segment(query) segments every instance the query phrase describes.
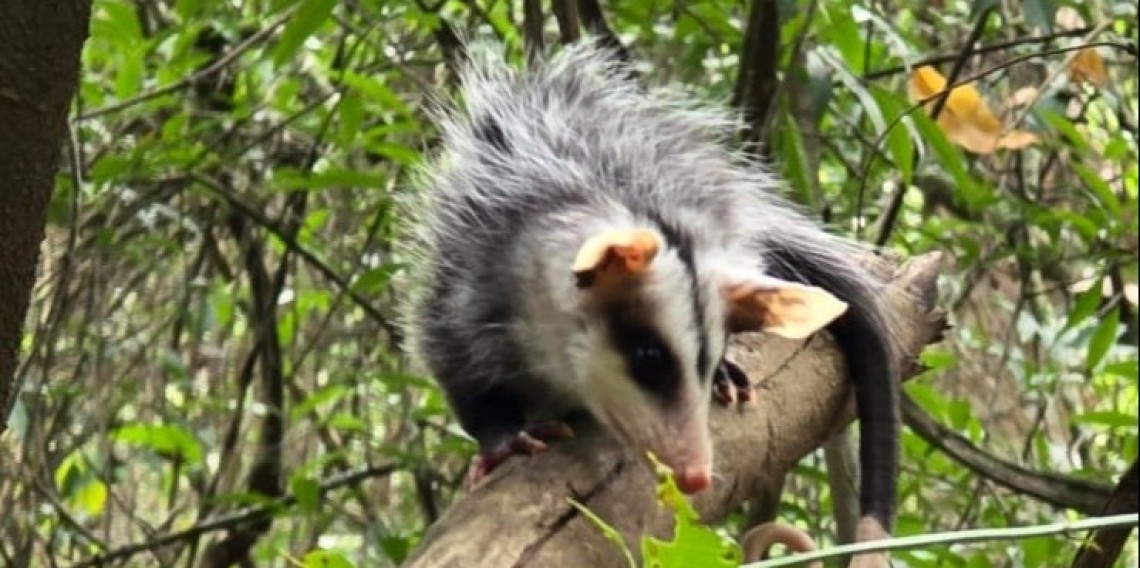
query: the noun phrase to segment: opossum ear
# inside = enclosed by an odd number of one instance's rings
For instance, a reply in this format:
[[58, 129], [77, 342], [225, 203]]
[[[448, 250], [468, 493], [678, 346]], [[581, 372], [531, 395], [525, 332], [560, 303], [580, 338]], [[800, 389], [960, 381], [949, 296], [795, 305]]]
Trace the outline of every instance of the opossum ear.
[[655, 232], [644, 229], [633, 229], [629, 230], [610, 230], [595, 235], [587, 240], [579, 249], [572, 268], [574, 274], [578, 280], [578, 288], [593, 287], [596, 283], [617, 282], [627, 277], [639, 275], [647, 270], [661, 246], [659, 238]]
[[828, 325], [847, 310], [848, 305], [823, 289], [764, 276], [750, 276], [745, 278], [730, 279], [722, 289], [729, 306], [729, 327], [733, 333], [747, 331], [763, 331], [794, 339], [803, 339]]

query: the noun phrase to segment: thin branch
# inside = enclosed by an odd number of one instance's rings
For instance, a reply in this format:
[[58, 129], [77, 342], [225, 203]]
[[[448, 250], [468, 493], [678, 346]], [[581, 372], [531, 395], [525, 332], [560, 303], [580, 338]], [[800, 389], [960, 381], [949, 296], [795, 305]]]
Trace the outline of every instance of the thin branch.
[[[898, 216], [901, 210], [903, 199], [907, 191], [907, 184], [900, 182], [888, 198], [887, 204], [879, 221], [875, 245], [881, 247], [885, 245], [896, 224]], [[996, 7], [992, 5], [982, 11], [956, 59], [950, 72], [945, 79], [948, 84], [954, 83], [959, 77], [969, 57], [975, 53], [974, 46], [979, 39], [991, 14]], [[949, 98], [950, 90], [945, 90], [935, 101], [930, 113], [931, 120], [936, 122]], [[859, 188], [857, 212], [861, 213], [866, 187], [864, 182]], [[873, 156], [868, 156], [866, 169], [869, 169]], [[918, 159], [917, 153], [914, 159]]]
[[402, 333], [382, 312], [352, 288], [350, 283], [310, 251], [291, 238], [275, 223], [255, 208], [245, 203], [217, 181], [199, 173], [192, 172], [187, 176], [223, 199], [231, 206], [239, 210], [246, 216], [278, 237], [286, 247], [303, 259], [352, 299], [355, 304], [367, 313], [372, 320], [383, 328], [393, 339], [393, 343], [398, 344], [402, 341]]
[[210, 65], [170, 85], [146, 92], [121, 102], [87, 112], [76, 116], [73, 121], [82, 121], [117, 112], [125, 109], [193, 86], [205, 79], [225, 69], [240, 56], [268, 37], [297, 11], [299, 3], [286, 10], [268, 25], [237, 45]]
[[[124, 546], [92, 557], [71, 566], [71, 568], [85, 568], [105, 565], [111, 562], [124, 560], [139, 553], [170, 545], [187, 539], [196, 538], [208, 533], [233, 528], [270, 514], [277, 510], [293, 505], [296, 500], [294, 496], [288, 494], [269, 503], [234, 512], [209, 521], [202, 522], [182, 530], [150, 540]], [[354, 484], [370, 478], [390, 475], [398, 469], [393, 463], [379, 466], [371, 466], [328, 479], [320, 485], [321, 496], [330, 491]]]
[[870, 541], [863, 543], [842, 546], [746, 565], [740, 568], [772, 568], [804, 565], [812, 562], [849, 554], [929, 548], [933, 545], [958, 545], [977, 542], [987, 542], [1003, 540], [1022, 540], [1036, 537], [1062, 535], [1108, 527], [1133, 527], [1140, 523], [1140, 514], [1126, 514], [1107, 517], [1097, 517], [1033, 526], [967, 530]]
[[[972, 50], [973, 55], [980, 55], [993, 52], [1006, 50], [1010, 48], [1041, 43], [1047, 43], [1060, 38], [1082, 36], [1092, 30], [1092, 26], [1077, 29], [1060, 31], [1051, 35], [1027, 37], [980, 46]], [[956, 61], [961, 52], [926, 57], [906, 64], [866, 73], [863, 78], [867, 80], [880, 79], [906, 72], [925, 66], [935, 66]]]

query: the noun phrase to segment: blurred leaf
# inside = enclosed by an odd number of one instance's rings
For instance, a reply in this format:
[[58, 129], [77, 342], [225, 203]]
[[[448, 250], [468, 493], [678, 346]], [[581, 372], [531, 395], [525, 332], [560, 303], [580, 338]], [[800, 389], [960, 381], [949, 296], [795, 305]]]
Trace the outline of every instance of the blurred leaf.
[[312, 550], [303, 557], [301, 566], [304, 568], [354, 568], [354, 564], [344, 556], [338, 552], [323, 550]]
[[[951, 90], [936, 122], [954, 143], [974, 153], [988, 154], [1000, 149], [1021, 149], [1038, 142], [1037, 136], [1029, 131], [1009, 130], [994, 114], [973, 85], [962, 85]], [[917, 68], [910, 78], [909, 85], [911, 98], [916, 102], [925, 100], [943, 91], [947, 86], [946, 79], [931, 66]], [[926, 103], [927, 110], [931, 112], [937, 100]]]
[[1071, 418], [1072, 423], [1078, 424], [1102, 425], [1111, 428], [1120, 428], [1132, 431], [1136, 431], [1138, 426], [1136, 413], [1129, 413], [1110, 411], [1092, 411], [1073, 415]]
[[338, 430], [363, 432], [368, 430], [368, 425], [360, 418], [351, 414], [345, 413], [336, 413], [329, 418], [327, 423], [330, 427]]
[[304, 41], [320, 28], [330, 16], [333, 9], [337, 4], [337, 0], [300, 0], [300, 7], [286, 25], [272, 53], [272, 59], [276, 67], [280, 66], [286, 61], [294, 58]]
[[384, 177], [365, 172], [333, 168], [323, 171], [306, 175], [285, 171], [279, 172], [279, 177], [275, 180], [274, 189], [287, 190], [323, 190], [332, 188], [345, 189], [372, 188], [382, 188], [387, 181]]
[[203, 457], [202, 448], [198, 441], [184, 429], [178, 426], [169, 424], [158, 425], [128, 424], [117, 429], [111, 433], [111, 439], [123, 443], [143, 446], [161, 454], [174, 454], [180, 456], [185, 463], [192, 466], [201, 465]]
[[1112, 217], [1119, 217], [1121, 214], [1121, 204], [1119, 199], [1115, 193], [1101, 177], [1082, 164], [1074, 162], [1070, 165], [1077, 173], [1096, 197], [1097, 203], [1107, 211]]
[[1085, 82], [1102, 88], [1107, 86], [1109, 80], [1104, 63], [1095, 48], [1090, 47], [1079, 51], [1075, 57], [1069, 70], [1070, 80], [1075, 83]]
[[406, 537], [390, 535], [385, 535], [378, 540], [378, 544], [388, 558], [393, 562], [397, 564], [401, 564], [405, 561], [413, 546], [413, 541]]
[[77, 508], [86, 515], [92, 517], [101, 515], [104, 510], [107, 497], [107, 486], [103, 483], [97, 480], [92, 479], [82, 485], [69, 501], [71, 505]]
[[1102, 279], [1097, 278], [1088, 289], [1076, 294], [1074, 304], [1066, 321], [1065, 329], [1072, 329], [1094, 314], [1100, 306], [1103, 298], [1102, 287]]
[[913, 133], [913, 125], [907, 117], [902, 117], [905, 108], [895, 98], [893, 94], [879, 88], [871, 88], [870, 91], [876, 102], [883, 111], [887, 126], [890, 130], [886, 140], [887, 149], [900, 172], [903, 184], [910, 184], [913, 176], [915, 160], [915, 147], [912, 143], [912, 137], [918, 139], [917, 133]]
[[305, 417], [322, 405], [329, 403], [335, 403], [341, 399], [346, 393], [350, 392], [347, 386], [339, 384], [332, 384], [324, 386], [308, 396], [299, 403], [294, 405], [289, 412], [290, 422], [294, 422]]
[[367, 295], [376, 294], [387, 287], [393, 275], [403, 268], [402, 264], [394, 263], [386, 263], [378, 267], [369, 269], [360, 275], [351, 285], [352, 290]]
[[1087, 368], [1096, 369], [1116, 340], [1119, 328], [1119, 309], [1112, 309], [1106, 314], [1097, 327], [1090, 341], [1088, 349]]
[[672, 540], [664, 541], [648, 536], [642, 538], [643, 565], [647, 568], [685, 568], [693, 566], [735, 568], [740, 564], [742, 556], [740, 548], [734, 543], [723, 538], [713, 530], [700, 522], [700, 517], [687, 498], [677, 487], [670, 470], [651, 456], [658, 477], [657, 496], [659, 502], [674, 513], [674, 534]]
[[301, 511], [307, 514], [312, 514], [319, 511], [320, 499], [320, 486], [314, 479], [301, 475], [295, 475], [291, 478], [290, 485], [290, 492], [295, 499]]

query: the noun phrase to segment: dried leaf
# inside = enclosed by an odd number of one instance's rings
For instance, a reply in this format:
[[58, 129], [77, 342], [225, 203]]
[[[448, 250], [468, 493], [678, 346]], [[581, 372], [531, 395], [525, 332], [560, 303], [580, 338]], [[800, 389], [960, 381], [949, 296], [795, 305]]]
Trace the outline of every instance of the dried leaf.
[[1070, 81], [1074, 83], [1086, 82], [1099, 87], [1107, 86], [1108, 78], [1105, 66], [1102, 59], [1094, 48], [1086, 48], [1079, 51], [1075, 57], [1069, 70]]
[[[971, 152], [981, 154], [991, 153], [998, 149], [1020, 149], [1037, 142], [1037, 137], [1033, 133], [1017, 130], [1005, 133], [1005, 125], [991, 110], [977, 89], [971, 85], [964, 85], [955, 88], [951, 91], [937, 121], [949, 140]], [[923, 100], [931, 97], [942, 91], [947, 85], [946, 79], [932, 67], [926, 66], [918, 69], [913, 73], [909, 82], [909, 92], [912, 100]], [[933, 102], [927, 104], [927, 111], [931, 110]]]

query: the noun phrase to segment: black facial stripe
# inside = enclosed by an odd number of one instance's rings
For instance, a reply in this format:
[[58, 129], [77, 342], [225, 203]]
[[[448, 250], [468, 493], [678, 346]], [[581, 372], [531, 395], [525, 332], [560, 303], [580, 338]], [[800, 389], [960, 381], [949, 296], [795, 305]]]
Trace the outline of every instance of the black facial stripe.
[[705, 329], [705, 313], [707, 308], [705, 295], [698, 279], [692, 241], [690, 236], [672, 224], [667, 222], [657, 214], [651, 212], [650, 217], [658, 226], [668, 245], [676, 250], [681, 261], [689, 277], [691, 307], [693, 320], [698, 341], [697, 366], [696, 370], [698, 378], [703, 382], [710, 377], [711, 363], [708, 330]]
[[645, 305], [619, 304], [608, 308], [607, 326], [612, 341], [624, 359], [629, 376], [646, 391], [656, 395], [665, 401], [676, 400], [680, 394], [683, 377], [677, 356], [662, 336], [650, 323], [650, 311]]

